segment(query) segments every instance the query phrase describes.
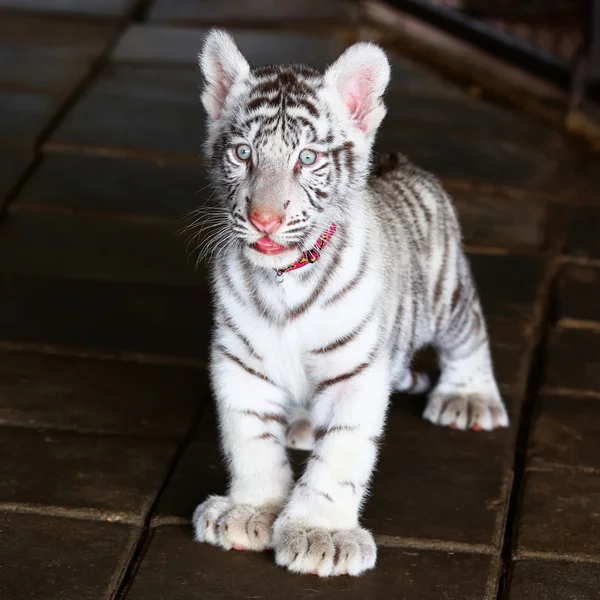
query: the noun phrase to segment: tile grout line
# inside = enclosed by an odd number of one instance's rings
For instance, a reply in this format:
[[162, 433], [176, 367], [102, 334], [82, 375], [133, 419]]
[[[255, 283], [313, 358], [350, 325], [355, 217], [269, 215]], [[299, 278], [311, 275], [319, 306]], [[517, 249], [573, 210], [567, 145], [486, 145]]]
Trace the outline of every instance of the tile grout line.
[[521, 407], [514, 455], [512, 488], [509, 495], [503, 543], [501, 551], [501, 561], [496, 600], [507, 600], [509, 596], [510, 578], [512, 567], [513, 552], [517, 536], [517, 526], [526, 473], [528, 446], [532, 423], [535, 400], [538, 393], [543, 387], [544, 360], [552, 327], [557, 319], [558, 288], [562, 263], [561, 255], [566, 235], [565, 223], [571, 206], [556, 206], [556, 212], [550, 215], [546, 227], [546, 238], [554, 241], [548, 252], [544, 276], [538, 290], [536, 317], [530, 349], [529, 367], [524, 388], [524, 399]]
[[540, 560], [556, 562], [600, 565], [600, 558], [595, 555], [578, 554], [557, 552], [550, 552], [531, 550], [523, 550], [525, 551], [515, 553], [513, 557], [514, 560]]
[[538, 460], [534, 460], [532, 464], [527, 466], [527, 472], [544, 473], [553, 473], [560, 472], [564, 473], [588, 475], [596, 476], [600, 475], [600, 468], [580, 465], [571, 465], [557, 462]]
[[128, 525], [140, 528], [142, 524], [140, 519], [108, 510], [88, 508], [66, 507], [57, 505], [37, 504], [18, 502], [10, 502], [0, 501], [0, 513], [11, 513], [25, 515], [35, 515], [83, 521], [93, 521], [99, 523], [112, 523], [124, 525]]
[[412, 538], [375, 533], [374, 537], [378, 547], [387, 548], [405, 549], [409, 550], [412, 549], [437, 552], [458, 553], [473, 554], [489, 556], [494, 556], [495, 550], [492, 546], [484, 544], [476, 544], [461, 542], [452, 542], [443, 540], [422, 538]]
[[543, 386], [540, 391], [543, 395], [560, 396], [567, 396], [574, 399], [600, 399], [600, 390], [593, 390], [573, 388]]
[[587, 320], [572, 318], [561, 318], [557, 321], [555, 329], [558, 331], [563, 331], [571, 329], [588, 331], [594, 333], [600, 333], [600, 322], [591, 320]]

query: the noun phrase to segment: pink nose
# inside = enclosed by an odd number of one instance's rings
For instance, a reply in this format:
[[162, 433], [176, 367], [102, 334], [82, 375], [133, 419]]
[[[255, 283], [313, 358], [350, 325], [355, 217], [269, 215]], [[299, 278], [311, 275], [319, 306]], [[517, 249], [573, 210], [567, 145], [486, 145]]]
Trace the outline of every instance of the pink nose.
[[283, 220], [279, 215], [267, 212], [254, 212], [250, 214], [249, 219], [258, 231], [265, 233], [273, 233], [281, 227]]

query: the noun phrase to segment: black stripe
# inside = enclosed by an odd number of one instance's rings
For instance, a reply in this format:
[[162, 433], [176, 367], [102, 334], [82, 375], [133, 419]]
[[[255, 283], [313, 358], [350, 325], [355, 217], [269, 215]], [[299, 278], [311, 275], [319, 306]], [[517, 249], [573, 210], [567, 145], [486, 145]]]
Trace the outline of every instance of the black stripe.
[[355, 495], [357, 490], [356, 484], [348, 480], [344, 480], [344, 481], [339, 482], [339, 485], [343, 487], [350, 487]]
[[349, 239], [342, 229], [338, 234], [337, 239], [339, 242], [334, 255], [324, 271], [322, 276], [315, 285], [312, 293], [307, 300], [287, 312], [287, 319], [294, 320], [303, 314], [312, 306], [322, 293], [325, 288], [327, 283], [331, 278], [341, 262], [341, 257]]
[[287, 419], [282, 415], [275, 413], [261, 413], [257, 411], [249, 410], [239, 410], [241, 411], [236, 411], [247, 416], [256, 417], [264, 423], [271, 422], [275, 422], [283, 425], [287, 425]]
[[232, 280], [225, 264], [223, 264], [219, 270], [220, 274], [219, 280], [222, 280], [227, 288], [228, 288], [231, 296], [241, 305], [245, 305], [245, 302], [242, 297], [239, 293]]
[[315, 394], [319, 394], [328, 388], [341, 382], [346, 381], [358, 375], [370, 366], [371, 362], [364, 362], [351, 371], [338, 376], [333, 378], [322, 381], [316, 385], [315, 390]]
[[227, 358], [239, 366], [243, 369], [248, 373], [266, 382], [275, 387], [278, 387], [273, 381], [263, 374], [255, 370], [247, 365], [240, 359], [236, 356], [232, 354], [225, 348], [221, 345], [217, 343], [216, 349], [220, 352]]
[[357, 272], [353, 279], [340, 290], [324, 301], [324, 306], [330, 306], [337, 302], [353, 289], [356, 288], [366, 273], [368, 264], [368, 256], [365, 251], [362, 258]]
[[254, 309], [263, 317], [267, 318], [274, 324], [281, 324], [281, 318], [277, 315], [273, 314], [271, 307], [265, 303], [260, 295], [256, 286], [250, 277], [253, 267], [245, 256], [241, 254], [241, 271], [244, 282], [252, 300]]
[[439, 270], [438, 277], [434, 291], [433, 306], [433, 312], [439, 320], [439, 305], [443, 289], [443, 284], [445, 280], [447, 273], [446, 273], [449, 250], [449, 235], [445, 222], [442, 229], [443, 241], [443, 251], [442, 262]]
[[228, 328], [243, 343], [253, 357], [259, 360], [263, 360], [255, 351], [252, 345], [248, 339], [241, 333], [231, 317], [228, 314], [225, 310], [223, 304], [218, 307], [223, 323], [222, 324]]
[[346, 432], [350, 432], [358, 430], [358, 426], [344, 425], [338, 425], [330, 428], [318, 427], [314, 429], [314, 435], [315, 441], [318, 441], [329, 435], [333, 433]]
[[392, 335], [393, 343], [391, 355], [392, 359], [397, 355], [401, 341], [401, 333], [405, 311], [403, 302], [404, 298], [401, 298], [397, 308], [394, 323], [392, 330]]
[[374, 313], [374, 309], [372, 309], [361, 323], [352, 331], [338, 338], [326, 346], [309, 351], [313, 354], [324, 354], [339, 349], [357, 338], [367, 325], [371, 322]]
[[278, 444], [280, 444], [280, 439], [275, 435], [271, 433], [267, 432], [266, 432], [262, 434], [254, 437], [253, 439], [258, 440], [265, 440], [274, 441]]

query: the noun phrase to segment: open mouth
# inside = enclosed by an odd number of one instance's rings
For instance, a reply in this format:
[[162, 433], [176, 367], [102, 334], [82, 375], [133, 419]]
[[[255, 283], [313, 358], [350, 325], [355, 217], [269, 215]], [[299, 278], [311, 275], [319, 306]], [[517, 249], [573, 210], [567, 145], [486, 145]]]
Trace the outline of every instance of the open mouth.
[[256, 242], [252, 247], [259, 252], [269, 255], [273, 255], [283, 253], [289, 249], [281, 245], [276, 242], [265, 236]]

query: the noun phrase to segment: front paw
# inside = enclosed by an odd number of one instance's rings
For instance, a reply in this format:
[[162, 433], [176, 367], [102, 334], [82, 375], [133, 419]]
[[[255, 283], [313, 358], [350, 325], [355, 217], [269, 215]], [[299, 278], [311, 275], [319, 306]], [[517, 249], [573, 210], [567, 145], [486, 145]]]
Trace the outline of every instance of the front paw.
[[311, 573], [323, 577], [347, 574], [355, 576], [373, 568], [376, 563], [377, 549], [372, 534], [365, 529], [357, 527], [353, 529], [336, 531], [308, 527], [303, 524], [288, 520], [281, 522], [281, 520], [274, 525], [273, 540], [276, 564], [297, 573]]
[[193, 524], [195, 532], [195, 539], [200, 542], [206, 542], [225, 549], [262, 551], [271, 546], [272, 528], [280, 508], [270, 505], [258, 508], [248, 505], [232, 503], [228, 497], [222, 496], [211, 496], [196, 508], [193, 518]]

